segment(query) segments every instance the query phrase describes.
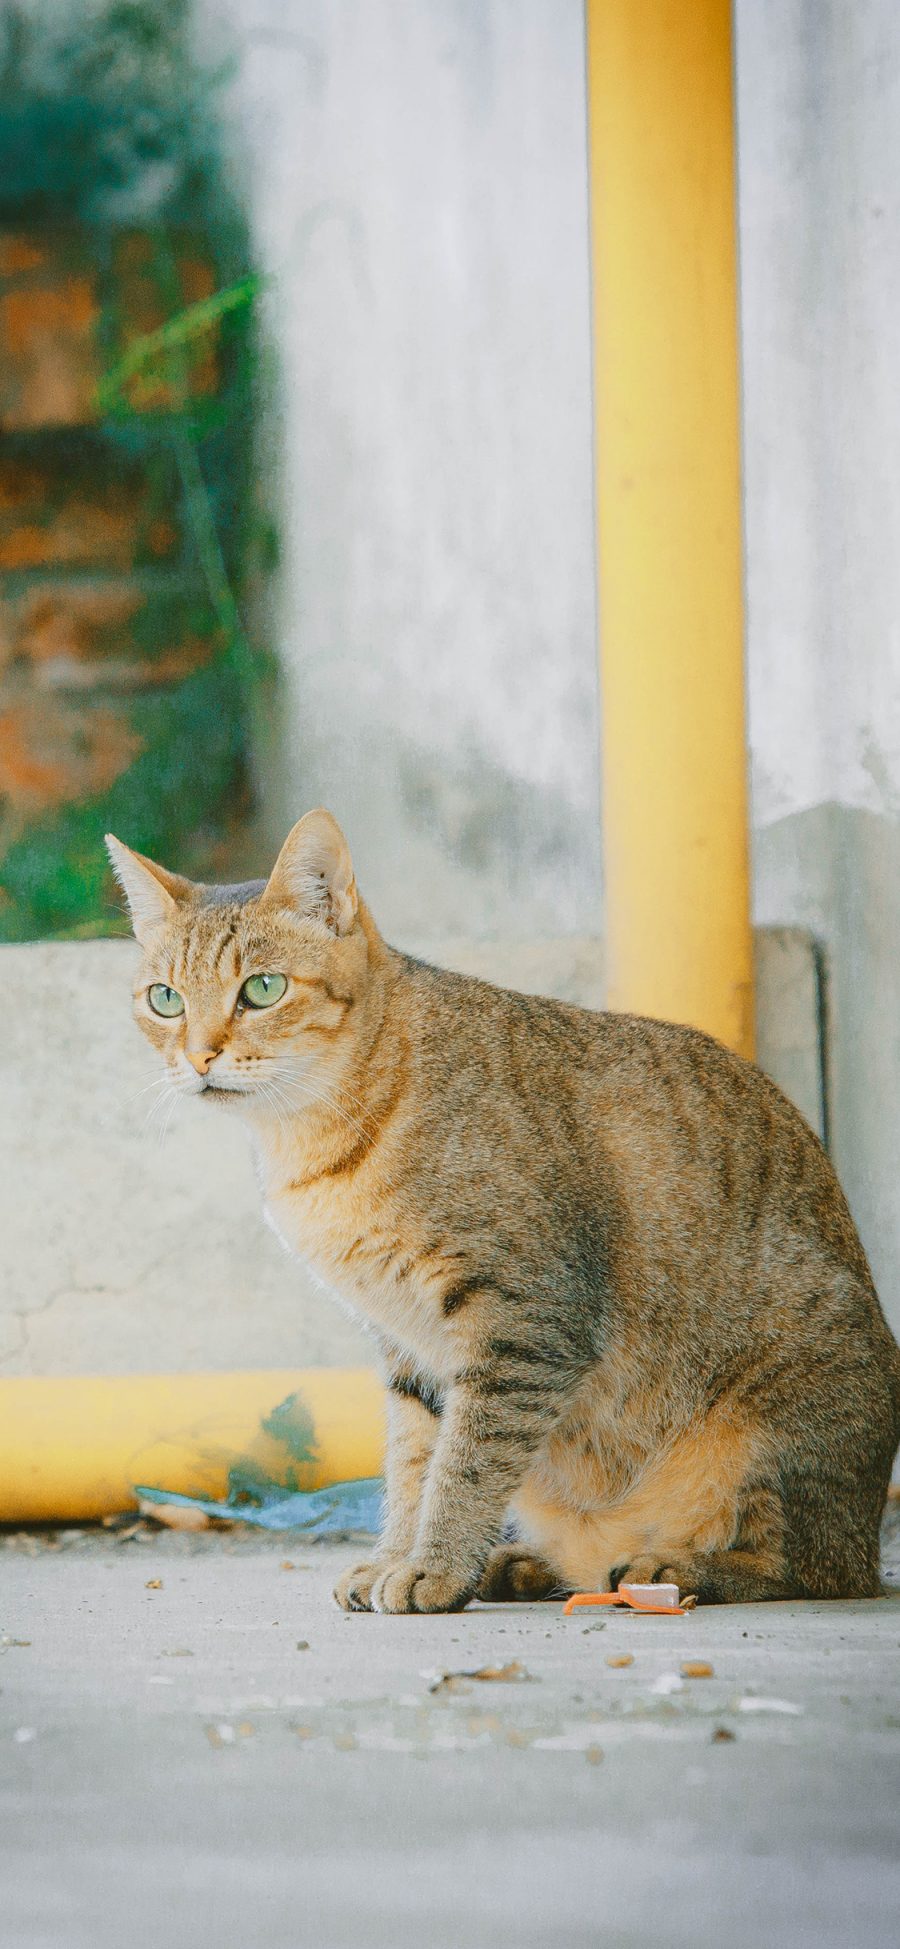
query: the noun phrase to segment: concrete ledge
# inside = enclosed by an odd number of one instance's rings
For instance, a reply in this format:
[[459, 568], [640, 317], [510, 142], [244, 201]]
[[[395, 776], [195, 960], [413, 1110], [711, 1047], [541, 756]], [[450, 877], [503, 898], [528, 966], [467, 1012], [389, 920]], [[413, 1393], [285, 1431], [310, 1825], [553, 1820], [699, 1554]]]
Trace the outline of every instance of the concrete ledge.
[[0, 1141], [0, 1364], [5, 1374], [113, 1373], [369, 1364], [372, 1351], [364, 1336], [285, 1252], [263, 1222], [249, 1143], [236, 1123], [200, 1121], [195, 1105], [181, 1105], [164, 1133], [152, 1108], [158, 1065], [131, 1020], [130, 999], [135, 950], [129, 942], [101, 941], [12, 947], [0, 949], [0, 983], [7, 1005], [0, 1073], [3, 1126]]
[[[164, 1131], [152, 1109], [157, 1065], [130, 1017], [130, 992], [135, 950], [130, 942], [100, 941], [0, 948], [0, 984], [6, 1005], [0, 1051], [0, 1372], [9, 1375], [149, 1373], [370, 1364], [372, 1344], [298, 1262], [289, 1258], [263, 1223], [249, 1144], [239, 1125], [201, 1119], [195, 1105], [183, 1104]], [[817, 1046], [811, 949], [807, 936], [783, 933], [761, 937], [758, 967], [762, 1060], [816, 1122]], [[598, 1007], [603, 1002], [603, 951], [598, 940], [576, 938], [523, 942], [409, 941], [410, 950], [497, 982]]]

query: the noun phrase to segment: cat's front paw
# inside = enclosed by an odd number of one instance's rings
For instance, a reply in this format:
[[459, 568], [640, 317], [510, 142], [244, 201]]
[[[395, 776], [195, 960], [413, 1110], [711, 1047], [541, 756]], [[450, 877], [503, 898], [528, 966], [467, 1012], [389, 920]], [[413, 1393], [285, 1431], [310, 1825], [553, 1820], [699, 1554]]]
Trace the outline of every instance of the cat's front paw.
[[455, 1612], [463, 1608], [473, 1593], [472, 1583], [463, 1583], [457, 1575], [437, 1570], [424, 1563], [403, 1559], [382, 1568], [371, 1590], [369, 1607], [375, 1611], [392, 1614]]
[[367, 1562], [348, 1570], [339, 1579], [332, 1593], [340, 1607], [348, 1611], [368, 1611], [372, 1609], [371, 1594], [374, 1585], [384, 1570], [384, 1562]]

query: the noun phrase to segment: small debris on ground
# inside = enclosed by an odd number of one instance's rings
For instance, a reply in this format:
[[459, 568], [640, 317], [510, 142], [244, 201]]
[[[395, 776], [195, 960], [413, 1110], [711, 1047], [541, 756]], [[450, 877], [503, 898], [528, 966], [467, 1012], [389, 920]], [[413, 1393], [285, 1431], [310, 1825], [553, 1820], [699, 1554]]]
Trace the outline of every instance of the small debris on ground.
[[163, 1588], [163, 1580], [160, 1578], [155, 1578], [148, 1580], [145, 1584], [146, 1590], [157, 1590]]
[[711, 1734], [712, 1743], [727, 1743], [734, 1742], [737, 1736], [735, 1732], [729, 1728], [724, 1726], [716, 1726]]
[[224, 1722], [207, 1725], [204, 1730], [210, 1745], [217, 1749], [234, 1743], [236, 1736], [234, 1727]]
[[625, 1668], [631, 1666], [634, 1662], [633, 1654], [629, 1653], [624, 1653], [613, 1655], [607, 1655], [605, 1662], [610, 1668], [617, 1669]]
[[133, 1542], [145, 1542], [158, 1533], [159, 1525], [141, 1517], [136, 1518], [130, 1513], [121, 1517], [108, 1517], [103, 1519], [103, 1527], [112, 1531], [113, 1541], [117, 1544]]
[[680, 1668], [682, 1676], [686, 1678], [699, 1679], [708, 1678], [714, 1676], [714, 1669], [711, 1663], [697, 1660], [683, 1662]]
[[596, 1765], [602, 1762], [604, 1756], [602, 1748], [598, 1745], [592, 1744], [585, 1749], [585, 1758], [589, 1764]]
[[428, 1681], [428, 1689], [430, 1693], [467, 1690], [470, 1681], [503, 1683], [529, 1681], [531, 1676], [517, 1659], [499, 1667], [489, 1666], [455, 1671], [427, 1672], [422, 1674]]
[[211, 1527], [211, 1519], [204, 1511], [178, 1504], [159, 1503], [141, 1499], [139, 1503], [139, 1510], [142, 1517], [152, 1519], [166, 1528], [183, 1531], [199, 1531]]
[[296, 1647], [298, 1651], [308, 1651], [310, 1648], [310, 1643], [306, 1640], [298, 1640]]
[[155, 1517], [155, 1512], [151, 1515], [135, 1515], [134, 1510], [113, 1514], [101, 1518], [102, 1527], [111, 1532], [116, 1543], [135, 1541], [146, 1541], [158, 1533], [160, 1526]]
[[279, 1567], [283, 1571], [295, 1571], [297, 1566], [294, 1561], [287, 1559], [281, 1562]]

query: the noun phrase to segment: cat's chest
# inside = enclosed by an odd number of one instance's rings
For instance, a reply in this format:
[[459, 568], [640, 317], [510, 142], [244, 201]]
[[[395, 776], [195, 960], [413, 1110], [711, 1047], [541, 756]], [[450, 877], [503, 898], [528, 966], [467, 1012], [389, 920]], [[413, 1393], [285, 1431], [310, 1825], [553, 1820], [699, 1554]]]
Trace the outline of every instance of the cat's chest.
[[265, 1205], [266, 1218], [288, 1249], [306, 1262], [314, 1274], [352, 1306], [375, 1331], [428, 1366], [436, 1378], [448, 1383], [459, 1361], [441, 1308], [439, 1283], [419, 1262], [400, 1214], [382, 1203], [376, 1215], [360, 1195], [341, 1188], [298, 1190], [269, 1188]]

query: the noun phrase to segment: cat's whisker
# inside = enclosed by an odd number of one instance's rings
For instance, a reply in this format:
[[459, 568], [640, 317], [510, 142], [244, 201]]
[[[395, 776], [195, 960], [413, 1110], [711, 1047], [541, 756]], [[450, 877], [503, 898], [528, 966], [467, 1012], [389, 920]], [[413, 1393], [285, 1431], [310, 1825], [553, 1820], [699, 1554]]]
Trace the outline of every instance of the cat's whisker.
[[281, 1103], [270, 1079], [257, 1079], [257, 1089], [263, 1100], [268, 1103], [275, 1113], [280, 1129], [283, 1133], [287, 1132], [289, 1127]]
[[195, 1093], [189, 1079], [167, 1076], [161, 1079], [165, 1086], [164, 1093], [154, 1099], [144, 1119], [145, 1127], [152, 1127], [154, 1117], [159, 1113], [159, 1126], [156, 1133], [159, 1147], [164, 1142], [179, 1100]]
[[153, 1109], [160, 1109], [160, 1120], [156, 1133], [157, 1146], [161, 1148], [165, 1138], [173, 1112], [176, 1099], [176, 1089], [171, 1085], [165, 1096], [158, 1100]]
[[128, 1107], [151, 1090], [158, 1090], [164, 1087], [169, 1081], [168, 1075], [164, 1074], [155, 1077], [124, 1098], [124, 1107]]
[[[277, 1058], [276, 1073], [284, 1075], [300, 1075], [301, 1079], [313, 1080], [313, 1067], [300, 1056], [286, 1052]], [[347, 1089], [346, 1085], [341, 1084], [341, 1092], [350, 1104], [359, 1109], [363, 1109], [362, 1100], [356, 1092]], [[330, 1089], [330, 1085], [320, 1085], [318, 1086]]]
[[366, 1140], [370, 1135], [357, 1120], [344, 1111], [342, 1107], [323, 1091], [307, 1093], [300, 1097], [296, 1095], [298, 1085], [291, 1085], [292, 1097], [288, 1099], [296, 1109], [326, 1109], [342, 1121], [356, 1134]]
[[172, 1086], [166, 1078], [166, 1087], [161, 1095], [157, 1095], [146, 1110], [143, 1121], [145, 1128], [152, 1127], [154, 1117], [163, 1112], [169, 1101]]
[[[301, 1058], [288, 1054], [280, 1057], [277, 1064], [277, 1073], [284, 1075], [299, 1075], [301, 1080], [309, 1079], [312, 1085], [313, 1081], [310, 1065]], [[364, 1113], [363, 1099], [354, 1091], [349, 1091], [345, 1085], [341, 1085], [341, 1096], [355, 1109]], [[319, 1082], [313, 1086], [319, 1088], [334, 1099], [335, 1095], [333, 1086]]]
[[[309, 1108], [316, 1107], [326, 1108], [342, 1120], [363, 1140], [370, 1141], [377, 1128], [374, 1118], [364, 1117], [362, 1121], [354, 1117], [345, 1109], [336, 1095], [328, 1086], [320, 1083], [311, 1087], [301, 1101], [301, 1106]], [[282, 1059], [275, 1073], [289, 1087], [296, 1090], [299, 1078], [290, 1083], [290, 1059]]]
[[330, 1085], [320, 1083], [316, 1086], [325, 1101], [332, 1107], [340, 1110], [345, 1116], [349, 1114], [343, 1107], [345, 1101], [350, 1105], [352, 1110], [359, 1111], [362, 1121], [362, 1125], [372, 1122], [373, 1128], [377, 1127], [375, 1121], [366, 1114], [362, 1099], [354, 1092], [349, 1092], [342, 1085], [340, 1097]]
[[291, 1109], [290, 1099], [276, 1076], [265, 1079], [264, 1086], [266, 1091], [273, 1102], [277, 1101], [286, 1109]]

